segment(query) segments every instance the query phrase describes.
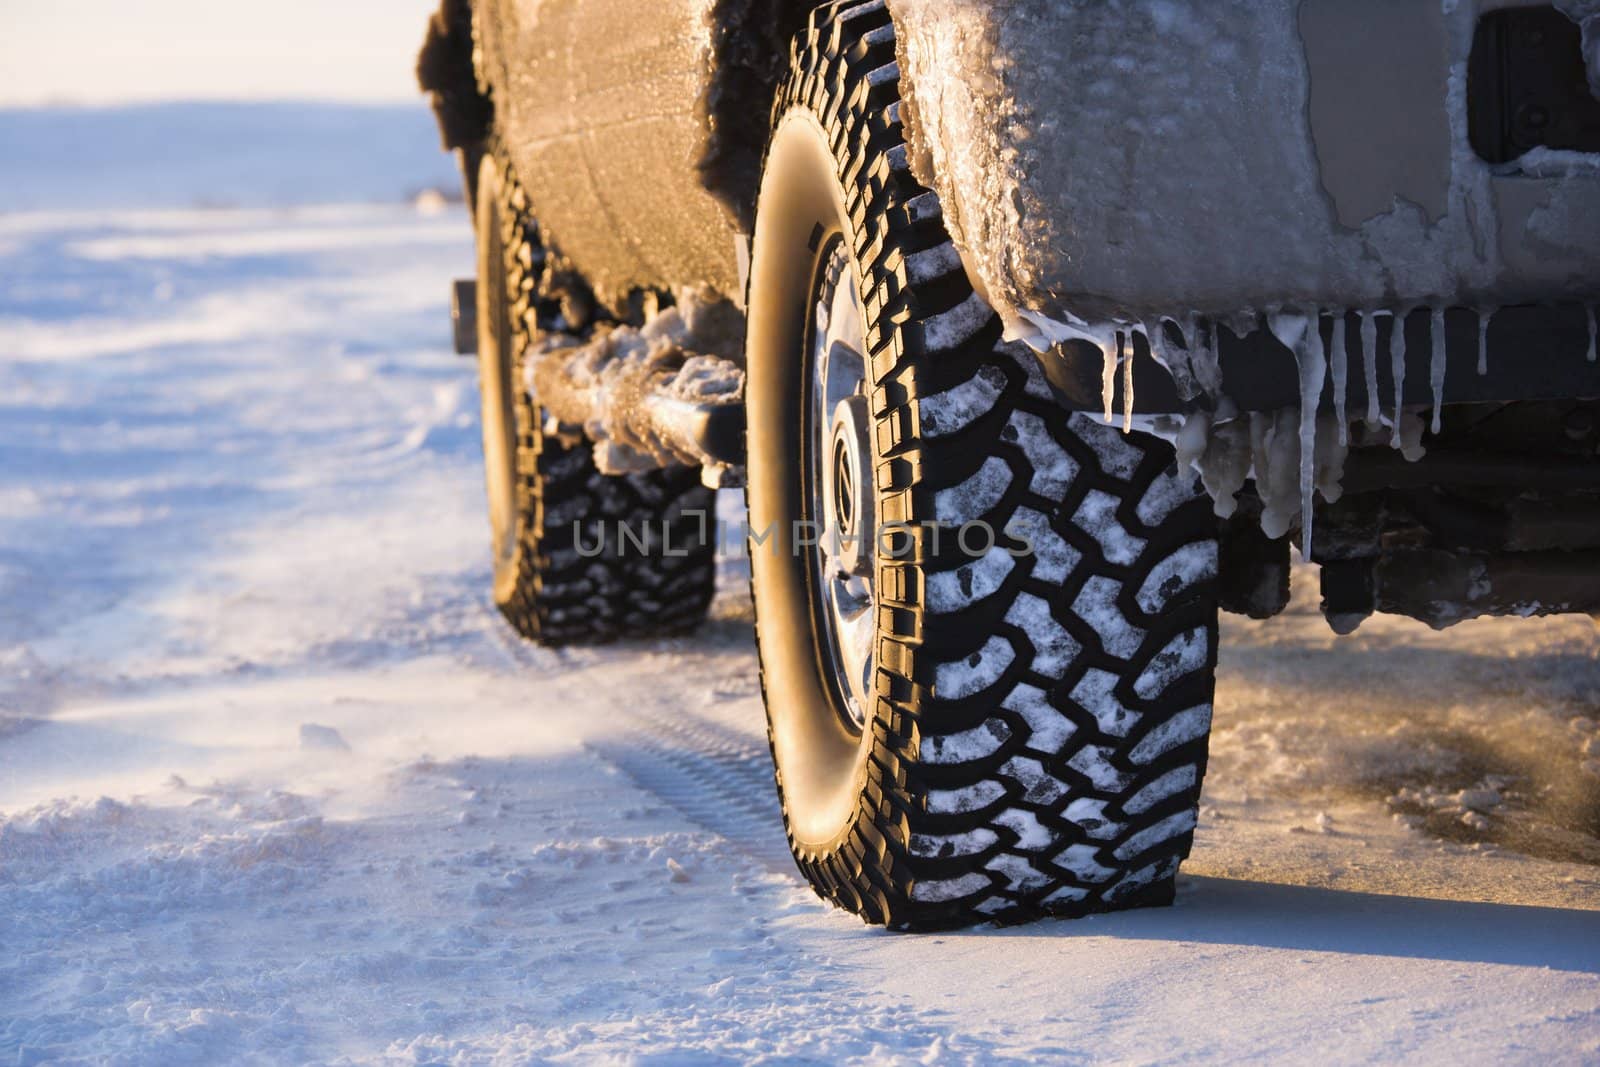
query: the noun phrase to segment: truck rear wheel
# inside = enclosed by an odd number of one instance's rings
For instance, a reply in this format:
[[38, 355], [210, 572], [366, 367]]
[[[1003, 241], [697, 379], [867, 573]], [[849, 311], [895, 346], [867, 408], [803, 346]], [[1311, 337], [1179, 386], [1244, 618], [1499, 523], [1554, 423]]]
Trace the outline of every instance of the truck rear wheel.
[[683, 631], [701, 623], [714, 593], [715, 499], [694, 470], [681, 467], [615, 477], [601, 476], [586, 442], [569, 445], [543, 432], [543, 416], [525, 381], [524, 363], [540, 332], [539, 280], [545, 255], [526, 197], [499, 153], [486, 152], [477, 181], [478, 341], [483, 436], [494, 570], [493, 601], [521, 635], [550, 646]]
[[749, 297], [748, 388], [752, 581], [770, 737], [790, 843], [797, 862], [819, 894], [871, 922], [916, 929], [1170, 902], [1178, 866], [1192, 842], [1211, 715], [1216, 631], [1216, 529], [1209, 504], [1161, 440], [1122, 433], [1059, 406], [1030, 354], [1002, 344], [1000, 320], [973, 289], [944, 227], [937, 199], [910, 175], [900, 118], [893, 27], [881, 2], [828, 4], [813, 15], [776, 108], [757, 213]]

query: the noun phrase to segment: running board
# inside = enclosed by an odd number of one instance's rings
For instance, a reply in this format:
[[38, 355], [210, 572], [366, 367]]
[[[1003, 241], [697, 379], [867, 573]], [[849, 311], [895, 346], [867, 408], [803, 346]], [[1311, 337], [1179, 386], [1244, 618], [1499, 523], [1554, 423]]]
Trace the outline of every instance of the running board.
[[561, 437], [570, 444], [593, 443], [597, 469], [608, 476], [681, 466], [700, 467], [703, 482], [710, 488], [734, 488], [744, 485], [746, 415], [743, 400], [743, 369], [730, 361], [697, 354], [694, 374], [722, 382], [719, 391], [686, 389], [686, 352], [667, 358], [601, 354], [576, 343], [568, 347], [546, 347], [535, 354], [529, 371], [533, 392], [547, 416], [546, 432]]
[[[597, 468], [604, 474], [615, 475], [674, 466], [699, 466], [703, 482], [712, 489], [743, 486], [746, 426], [742, 368], [729, 359], [695, 353], [696, 338], [684, 324], [674, 336], [677, 355], [665, 359], [634, 350], [623, 356], [613, 344], [591, 352], [579, 338], [549, 335], [531, 351], [528, 381], [547, 416], [545, 432], [571, 443], [594, 444]], [[454, 349], [461, 356], [478, 355], [476, 281], [456, 280], [452, 286], [451, 313]], [[684, 365], [692, 355], [696, 359], [690, 382]]]

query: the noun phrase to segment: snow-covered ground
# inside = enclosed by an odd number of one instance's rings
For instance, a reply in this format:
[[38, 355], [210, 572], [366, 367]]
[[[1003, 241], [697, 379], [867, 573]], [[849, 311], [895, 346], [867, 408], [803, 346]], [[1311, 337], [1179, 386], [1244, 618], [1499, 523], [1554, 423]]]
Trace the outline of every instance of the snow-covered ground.
[[[1226, 622], [1212, 766], [1198, 842], [1175, 909], [918, 938], [874, 931], [818, 902], [788, 864], [772, 791], [740, 560], [728, 558], [714, 620], [694, 638], [557, 654], [517, 644], [486, 602], [488, 562], [471, 364], [448, 354], [446, 281], [471, 270], [468, 228], [458, 208], [433, 216], [403, 205], [110, 212], [72, 198], [0, 222], [0, 1063], [445, 1062], [1157, 1062], [1249, 1059], [1311, 1062], [1574, 1063], [1600, 1059], [1600, 645], [1589, 619], [1475, 622], [1439, 636], [1408, 622], [1375, 619], [1352, 638], [1334, 639], [1315, 613], [1312, 576], [1288, 617], [1266, 624]], [[396, 195], [428, 180], [429, 142], [411, 172], [384, 174]]]

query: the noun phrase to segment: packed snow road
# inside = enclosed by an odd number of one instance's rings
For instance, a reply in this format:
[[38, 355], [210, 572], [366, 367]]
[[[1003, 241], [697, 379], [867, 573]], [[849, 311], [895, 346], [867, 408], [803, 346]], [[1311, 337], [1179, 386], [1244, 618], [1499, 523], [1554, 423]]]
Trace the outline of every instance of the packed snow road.
[[1213, 755], [1197, 848], [1174, 909], [938, 936], [884, 935], [820, 904], [790, 867], [771, 787], [740, 558], [729, 552], [713, 622], [691, 639], [556, 653], [519, 645], [486, 604], [488, 560], [471, 365], [447, 355], [446, 282], [472, 262], [465, 219], [399, 207], [0, 216], [0, 1063], [437, 1062], [981, 1062], [1284, 1059], [1323, 1062], [1594, 1062], [1600, 1051], [1600, 643], [1589, 619], [1474, 623], [1437, 636], [1414, 624], [1376, 619], [1351, 639], [1334, 639], [1314, 611], [1313, 576], [1284, 620], [1226, 623]]

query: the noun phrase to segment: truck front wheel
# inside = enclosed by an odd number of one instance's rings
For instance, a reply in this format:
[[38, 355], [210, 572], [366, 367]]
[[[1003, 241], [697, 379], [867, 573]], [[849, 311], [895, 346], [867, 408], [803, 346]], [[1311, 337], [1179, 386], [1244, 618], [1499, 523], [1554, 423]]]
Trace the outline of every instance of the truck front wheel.
[[778, 104], [758, 205], [749, 294], [748, 403], [752, 585], [771, 743], [792, 853], [818, 893], [871, 922], [915, 929], [1170, 902], [1178, 864], [1191, 845], [1210, 722], [1216, 635], [1216, 534], [1209, 504], [1161, 440], [1121, 433], [1059, 406], [1030, 354], [1002, 343], [1000, 320], [973, 289], [943, 224], [938, 200], [910, 175], [901, 123], [892, 25], [881, 3], [834, 3], [813, 14]]

